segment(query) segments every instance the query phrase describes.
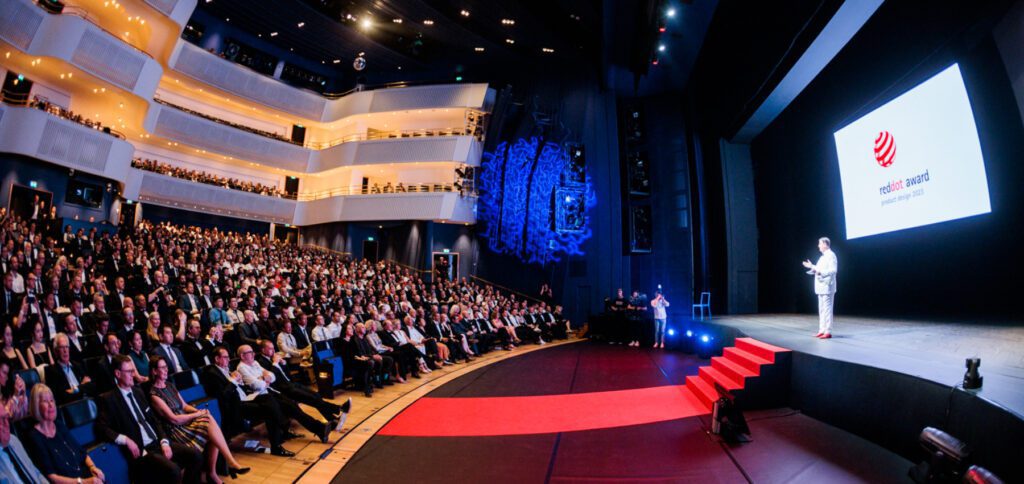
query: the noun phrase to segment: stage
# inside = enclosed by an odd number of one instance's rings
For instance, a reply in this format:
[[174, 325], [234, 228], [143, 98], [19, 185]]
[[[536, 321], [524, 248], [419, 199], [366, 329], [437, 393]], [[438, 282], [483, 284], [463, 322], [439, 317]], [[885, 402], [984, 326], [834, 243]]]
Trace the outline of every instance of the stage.
[[892, 371], [951, 387], [962, 382], [965, 371], [965, 358], [981, 357], [980, 373], [984, 378], [983, 389], [971, 393], [1007, 409], [1019, 418], [1024, 419], [1024, 323], [988, 324], [850, 317], [839, 316], [834, 320], [832, 340], [819, 340], [813, 337], [818, 325], [817, 315], [791, 314], [758, 314], [718, 317], [705, 322], [731, 327], [750, 337], [810, 355]]

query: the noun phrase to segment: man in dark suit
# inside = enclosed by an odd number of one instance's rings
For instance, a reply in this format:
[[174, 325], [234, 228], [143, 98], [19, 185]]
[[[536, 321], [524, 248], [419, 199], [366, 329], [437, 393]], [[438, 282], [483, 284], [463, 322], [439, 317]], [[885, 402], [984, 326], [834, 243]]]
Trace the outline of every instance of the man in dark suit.
[[142, 391], [134, 387], [134, 366], [128, 356], [118, 355], [113, 358], [117, 388], [98, 397], [100, 412], [95, 424], [95, 433], [125, 448], [129, 462], [130, 473], [132, 482], [199, 482], [202, 456], [192, 447], [169, 441], [149, 404], [149, 400]]
[[200, 304], [199, 299], [195, 292], [194, 284], [192, 282], [188, 282], [185, 287], [184, 291], [180, 293], [177, 299], [180, 310], [181, 309], [190, 315], [200, 311]]
[[4, 322], [8, 321], [14, 316], [18, 314], [21, 308], [22, 301], [19, 295], [13, 291], [13, 282], [14, 280], [13, 273], [8, 272], [4, 274], [3, 286], [0, 290], [0, 317]]
[[150, 352], [153, 355], [157, 355], [161, 356], [167, 360], [170, 375], [191, 369], [181, 351], [172, 345], [174, 341], [174, 334], [171, 326], [163, 325], [160, 330], [160, 343], [152, 348]]
[[296, 321], [293, 326], [292, 333], [295, 338], [297, 348], [301, 350], [307, 348], [311, 343], [311, 329], [308, 325], [308, 317], [300, 311], [296, 311]]
[[228, 368], [230, 358], [227, 348], [217, 347], [214, 351], [214, 365], [208, 366], [203, 375], [203, 381], [208, 394], [218, 399], [224, 420], [225, 434], [232, 435], [242, 431], [240, 420], [265, 421], [272, 454], [289, 457], [296, 455], [282, 446], [289, 419], [284, 416], [278, 402], [268, 394], [247, 394], [242, 387], [242, 376], [237, 372], [231, 372]]
[[54, 339], [54, 347], [56, 354], [56, 364], [48, 365], [44, 371], [46, 382], [53, 392], [57, 404], [61, 405], [78, 400], [86, 396], [92, 396], [96, 395], [95, 386], [81, 364], [70, 359], [70, 343], [68, 337], [61, 332]]
[[275, 377], [271, 387], [296, 402], [303, 403], [316, 408], [327, 421], [331, 421], [341, 419], [341, 423], [336, 427], [340, 429], [351, 407], [351, 399], [341, 406], [326, 401], [307, 388], [296, 383], [288, 376], [285, 359], [275, 351], [274, 342], [265, 339], [261, 344], [260, 356], [255, 359], [267, 371], [274, 373]]
[[107, 311], [113, 314], [121, 312], [124, 308], [124, 300], [127, 295], [127, 290], [125, 284], [125, 278], [118, 275], [114, 281], [114, 286], [104, 300]]
[[121, 342], [117, 335], [112, 333], [109, 333], [104, 336], [104, 353], [100, 358], [91, 376], [96, 385], [97, 392], [102, 393], [112, 390], [117, 386], [115, 374], [115, 357], [120, 354]]
[[256, 320], [255, 313], [251, 310], [246, 310], [244, 313], [244, 318], [242, 322], [236, 329], [242, 344], [247, 344], [253, 347], [258, 347], [260, 336], [259, 330], [256, 324]]
[[185, 341], [181, 344], [180, 349], [189, 367], [198, 368], [213, 364], [213, 351], [214, 347], [208, 339], [202, 338], [202, 331], [200, 321], [193, 319], [189, 321], [186, 333]]

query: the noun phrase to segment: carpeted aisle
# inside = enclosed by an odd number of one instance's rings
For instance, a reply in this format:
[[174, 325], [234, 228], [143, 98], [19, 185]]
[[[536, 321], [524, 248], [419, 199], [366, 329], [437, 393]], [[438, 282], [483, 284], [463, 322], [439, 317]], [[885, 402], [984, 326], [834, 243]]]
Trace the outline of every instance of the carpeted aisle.
[[[656, 482], [748, 482], [745, 472], [755, 482], [784, 482], [826, 478], [843, 481], [890, 481], [889, 477], [904, 475], [910, 464], [864, 441], [851, 443], [859, 458], [892, 463], [854, 472], [830, 460], [842, 454], [844, 442], [855, 437], [800, 415], [773, 415], [753, 422], [755, 443], [736, 449], [726, 449], [706, 431], [708, 416], [689, 392], [678, 391], [688, 375], [696, 375], [699, 367], [709, 363], [692, 355], [655, 350], [599, 345], [584, 342], [532, 353], [485, 367], [442, 386], [397, 416], [353, 456], [333, 482], [457, 482], [514, 483], [622, 480]], [[788, 420], [799, 423], [794, 432], [784, 425]]]

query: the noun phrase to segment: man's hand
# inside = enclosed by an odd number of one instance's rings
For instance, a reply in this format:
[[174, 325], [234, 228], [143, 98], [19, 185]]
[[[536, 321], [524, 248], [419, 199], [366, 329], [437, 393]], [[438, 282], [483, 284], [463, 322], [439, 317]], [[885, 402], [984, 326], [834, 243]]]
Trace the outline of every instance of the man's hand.
[[164, 456], [169, 460], [173, 459], [173, 455], [171, 447], [169, 444], [162, 444], [161, 447], [163, 451]]
[[128, 449], [133, 459], [140, 457], [140, 451], [136, 443], [129, 438], [125, 440], [125, 445]]
[[812, 264], [809, 260], [805, 260], [802, 264], [805, 268], [812, 269], [814, 268], [814, 264]]

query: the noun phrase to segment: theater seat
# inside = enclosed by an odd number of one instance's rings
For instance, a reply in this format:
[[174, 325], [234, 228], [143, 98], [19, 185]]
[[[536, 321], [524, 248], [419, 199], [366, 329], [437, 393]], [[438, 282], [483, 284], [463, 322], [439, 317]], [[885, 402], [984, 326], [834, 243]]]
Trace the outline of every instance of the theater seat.
[[101, 442], [87, 448], [88, 454], [96, 466], [102, 470], [105, 476], [105, 482], [114, 483], [125, 483], [130, 482], [129, 477], [128, 463], [124, 453], [117, 445], [109, 442]]
[[330, 340], [313, 342], [313, 349], [312, 353], [318, 389], [321, 396], [325, 398], [333, 398], [334, 394], [334, 389], [342, 386], [344, 382], [344, 365], [341, 357], [336, 355]]
[[33, 386], [41, 381], [39, 373], [36, 369], [25, 369], [17, 372], [17, 375], [21, 377], [25, 384], [27, 394], [30, 394]]
[[98, 409], [94, 400], [90, 398], [83, 399], [60, 407], [60, 414], [63, 418], [65, 424], [72, 436], [79, 444], [85, 447], [91, 444], [96, 440], [93, 427], [93, 423], [98, 415]]

